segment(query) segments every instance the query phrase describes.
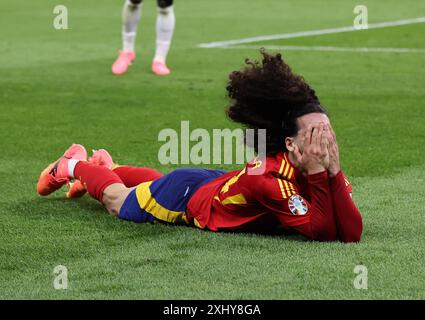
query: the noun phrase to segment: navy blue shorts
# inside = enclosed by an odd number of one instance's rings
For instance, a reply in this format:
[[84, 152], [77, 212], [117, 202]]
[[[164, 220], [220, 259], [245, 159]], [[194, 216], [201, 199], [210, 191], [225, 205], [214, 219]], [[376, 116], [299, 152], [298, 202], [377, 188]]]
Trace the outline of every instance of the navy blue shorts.
[[153, 223], [154, 219], [152, 215], [141, 209], [136, 195], [136, 187], [129, 194], [125, 200], [121, 208], [119, 213], [118, 218], [125, 220], [132, 221], [138, 223], [147, 223], [145, 222]]
[[137, 186], [126, 198], [118, 216], [121, 219], [127, 220], [139, 223], [149, 222], [151, 223], [155, 220], [159, 220], [171, 223], [188, 223], [186, 212], [187, 205], [192, 195], [203, 185], [223, 175], [227, 171], [219, 170], [200, 169], [190, 168], [184, 168], [182, 169], [177, 169], [153, 181], [143, 183]]

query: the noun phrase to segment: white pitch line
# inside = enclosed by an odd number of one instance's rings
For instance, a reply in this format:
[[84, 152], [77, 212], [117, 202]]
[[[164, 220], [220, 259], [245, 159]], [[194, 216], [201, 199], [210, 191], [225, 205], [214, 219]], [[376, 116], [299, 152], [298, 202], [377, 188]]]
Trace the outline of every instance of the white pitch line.
[[396, 53], [425, 53], [425, 48], [389, 48], [357, 47], [344, 47], [322, 46], [289, 46], [267, 45], [257, 45], [259, 46], [251, 45], [239, 45], [235, 46], [216, 47], [219, 49], [258, 49], [263, 46], [266, 49], [274, 50], [295, 51], [318, 51], [341, 52], [373, 52]]
[[[240, 39], [206, 43], [202, 43], [197, 46], [203, 48], [215, 48], [226, 47], [240, 44], [244, 44], [262, 41], [279, 40], [284, 39], [297, 38], [301, 37], [318, 35], [331, 34], [356, 31], [367, 30], [367, 29], [357, 29], [353, 26], [348, 26], [344, 27], [326, 29], [314, 30], [290, 33], [258, 36]], [[420, 18], [406, 19], [372, 24], [368, 24], [368, 29], [374, 29], [413, 24], [425, 22], [425, 17], [418, 17]]]

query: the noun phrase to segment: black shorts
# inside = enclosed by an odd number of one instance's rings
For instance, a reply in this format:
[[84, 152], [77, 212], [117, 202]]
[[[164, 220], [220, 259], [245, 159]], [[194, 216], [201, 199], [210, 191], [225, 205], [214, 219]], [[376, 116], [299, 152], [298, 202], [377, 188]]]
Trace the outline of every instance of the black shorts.
[[[158, 7], [163, 8], [169, 7], [169, 6], [173, 5], [173, 0], [157, 0], [157, 3]], [[129, 0], [134, 4], [139, 4], [144, 0]]]

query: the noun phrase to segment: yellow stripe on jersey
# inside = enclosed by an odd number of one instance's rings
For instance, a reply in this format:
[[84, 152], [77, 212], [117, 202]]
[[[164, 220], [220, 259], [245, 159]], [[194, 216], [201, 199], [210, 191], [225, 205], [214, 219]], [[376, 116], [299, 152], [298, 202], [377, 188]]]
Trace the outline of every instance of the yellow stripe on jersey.
[[280, 178], [279, 176], [278, 180], [279, 186], [282, 193], [283, 198], [285, 199], [296, 193], [295, 189], [293, 185], [290, 181], [294, 173], [294, 168], [290, 163], [288, 159], [286, 154], [284, 154], [279, 171]]
[[278, 180], [279, 185], [282, 195], [283, 199], [289, 198], [288, 197], [284, 189], [282, 180], [278, 178], [277, 180]]
[[141, 184], [136, 187], [136, 196], [140, 206], [143, 209], [154, 216], [156, 218], [163, 221], [171, 223], [183, 223], [187, 224], [189, 223], [185, 212], [178, 212], [170, 210], [162, 206], [156, 201], [152, 195], [149, 187], [152, 182], [153, 181], [149, 181]]
[[279, 170], [279, 174], [283, 179], [290, 180], [292, 177], [294, 170], [293, 166], [290, 163], [285, 153], [284, 156], [282, 159], [281, 165]]
[[294, 170], [294, 169], [292, 166], [288, 174], [288, 179], [291, 180]]
[[283, 180], [285, 187], [287, 191], [288, 196], [294, 195], [295, 193], [294, 187], [293, 187], [292, 183], [289, 182], [285, 180]]
[[229, 191], [230, 186], [237, 182], [240, 177], [245, 173], [246, 169], [245, 167], [244, 169], [240, 171], [237, 175], [233, 176], [232, 178], [228, 180], [222, 188], [220, 192], [223, 193], [225, 193]]
[[295, 195], [296, 193], [297, 195], [297, 191], [293, 184], [289, 182], [290, 185]]
[[246, 199], [242, 193], [231, 196], [230, 196], [226, 198], [222, 201], [220, 202], [224, 205], [233, 204], [240, 205], [247, 204], [247, 200]]
[[283, 174], [284, 177], [287, 177], [288, 172], [291, 166], [290, 166], [288, 162], [287, 165]]
[[288, 198], [291, 194], [289, 187], [286, 180], [282, 180], [285, 190], [285, 191], [288, 196]]
[[286, 162], [282, 157], [282, 160], [281, 165], [279, 170], [279, 174], [282, 175]]
[[284, 154], [284, 157], [288, 165], [285, 170], [284, 174], [283, 175], [284, 178], [291, 179], [291, 178], [293, 171], [293, 167], [290, 163], [290, 161], [288, 159], [286, 154]]
[[199, 228], [202, 229], [204, 229], [204, 227], [200, 225], [200, 224], [196, 219], [195, 217], [194, 221], [194, 225]]

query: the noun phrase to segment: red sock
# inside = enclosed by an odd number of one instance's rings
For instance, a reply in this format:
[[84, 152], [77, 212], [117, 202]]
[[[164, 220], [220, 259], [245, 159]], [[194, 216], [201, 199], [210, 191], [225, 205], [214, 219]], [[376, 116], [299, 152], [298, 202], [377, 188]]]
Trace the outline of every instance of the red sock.
[[153, 169], [145, 167], [120, 166], [112, 170], [121, 178], [126, 187], [133, 187], [138, 185], [144, 182], [151, 181], [163, 176], [163, 174]]
[[102, 202], [103, 193], [105, 189], [110, 185], [115, 183], [119, 183], [123, 184], [123, 182], [117, 174], [105, 167], [100, 166], [86, 162], [81, 161], [76, 164], [74, 171], [74, 177], [79, 180], [85, 185], [88, 192], [91, 196], [101, 202]]

